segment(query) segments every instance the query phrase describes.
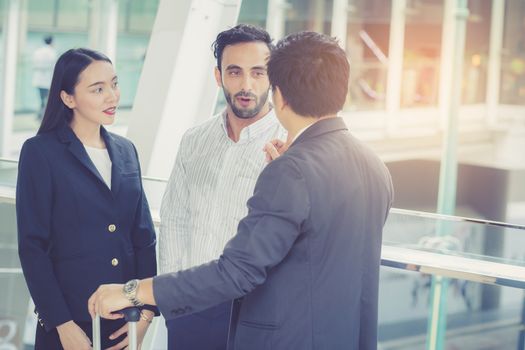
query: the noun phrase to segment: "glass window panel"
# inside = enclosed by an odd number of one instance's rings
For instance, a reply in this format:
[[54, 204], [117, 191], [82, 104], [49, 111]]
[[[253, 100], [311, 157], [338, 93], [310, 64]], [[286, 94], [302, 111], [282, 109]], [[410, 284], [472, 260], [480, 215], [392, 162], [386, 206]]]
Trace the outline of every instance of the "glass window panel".
[[436, 106], [438, 101], [439, 77], [439, 65], [442, 33], [443, 11], [443, 0], [414, 0], [407, 1], [406, 16], [404, 57], [402, 78], [401, 107]]
[[56, 1], [28, 0], [27, 5], [27, 22], [29, 28], [42, 28], [49, 29], [54, 27], [55, 23]]
[[525, 105], [525, 7], [525, 2], [522, 0], [507, 0], [505, 3], [505, 15], [503, 45], [502, 49], [501, 70], [500, 103], [505, 104]]
[[472, 0], [468, 2], [469, 12], [469, 16], [467, 21], [465, 51], [465, 59], [463, 69], [464, 80], [462, 97], [463, 103], [468, 104], [484, 103], [486, 96], [488, 59], [489, 51], [491, 20], [491, 12], [492, 0]]
[[[124, 20], [127, 20], [125, 31], [131, 32], [150, 33], [154, 22], [158, 6], [159, 0], [150, 0], [146, 1], [140, 0], [127, 0], [128, 11], [127, 18]], [[123, 2], [121, 6], [125, 6], [126, 2]]]
[[3, 2], [1, 3], [0, 4], [0, 35], [3, 28], [4, 19], [5, 13], [5, 6], [6, 6]]
[[351, 64], [349, 99], [347, 108], [360, 110], [385, 109], [385, 92], [387, 76], [387, 64], [386, 59], [388, 55], [390, 28], [391, 6], [385, 6], [385, 2], [380, 0], [354, 0], [349, 2], [346, 48]]
[[[120, 108], [130, 108], [132, 107], [141, 73], [149, 41], [149, 34], [143, 34], [121, 33], [118, 35], [117, 46], [117, 55], [116, 59], [117, 63], [117, 71], [119, 78], [119, 83], [121, 87]], [[117, 119], [117, 122], [123, 122], [124, 120]]]
[[[136, 0], [119, 1], [119, 30], [117, 44], [117, 64], [120, 86], [127, 88], [121, 90], [121, 95], [120, 104], [121, 108], [131, 108], [135, 97], [147, 49], [157, 10], [159, 4], [159, 0], [138, 1]], [[125, 117], [123, 118], [124, 113], [121, 113], [121, 117], [117, 119], [117, 124], [127, 125], [127, 121]]]
[[74, 1], [66, 0], [58, 0], [58, 21], [57, 26], [62, 30], [87, 30], [89, 21], [89, 2], [86, 0], [79, 1], [79, 0]]
[[242, 1], [240, 10], [238, 23], [245, 23], [250, 24], [264, 28], [266, 24], [266, 19], [268, 7], [268, 0], [259, 0], [253, 1]]
[[118, 13], [119, 11], [118, 26], [118, 31], [121, 32], [125, 32], [129, 30], [130, 21], [131, 1], [127, 0], [121, 2], [119, 2]]
[[286, 17], [285, 30], [285, 35], [301, 31], [313, 31], [330, 34], [332, 16], [333, 0], [290, 0]]

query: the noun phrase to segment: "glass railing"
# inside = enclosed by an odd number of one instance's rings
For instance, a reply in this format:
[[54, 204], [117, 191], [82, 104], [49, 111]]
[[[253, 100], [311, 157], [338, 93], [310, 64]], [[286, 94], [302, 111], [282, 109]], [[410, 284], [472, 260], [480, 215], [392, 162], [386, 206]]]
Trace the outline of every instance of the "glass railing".
[[0, 159], [0, 287], [0, 349], [22, 349], [24, 331], [28, 306], [29, 294], [22, 273], [17, 252], [17, 236], [14, 200], [14, 187], [16, 180], [16, 175], [17, 165], [15, 161]]
[[[449, 280], [446, 309], [442, 316], [447, 322], [443, 326], [445, 334], [444, 350], [523, 350], [524, 325], [523, 314], [524, 293], [522, 289], [485, 284], [458, 278]], [[432, 302], [431, 280], [433, 276], [432, 271], [427, 272], [403, 270], [382, 266], [380, 276], [378, 346], [378, 350], [411, 350], [434, 349], [434, 347], [427, 347], [429, 323], [431, 318]]]
[[[436, 315], [431, 281], [439, 276], [444, 276], [449, 285], [441, 299], [446, 301], [446, 308], [440, 309], [440, 318], [446, 321], [440, 324], [440, 331], [445, 333], [445, 349], [513, 349], [524, 349], [525, 325], [525, 226], [453, 216], [447, 216], [415, 211], [392, 209], [384, 231], [379, 299], [379, 350], [398, 350], [425, 349], [432, 317]], [[16, 162], [0, 160], [0, 276], [2, 283], [0, 290], [0, 344], [2, 349], [31, 349], [35, 325], [26, 285], [21, 272], [17, 254], [14, 200], [14, 188], [16, 180]], [[163, 179], [144, 177], [144, 186], [155, 223], [159, 224], [159, 210], [166, 183]], [[161, 343], [166, 335], [162, 332], [156, 333], [154, 326], [143, 349], [158, 349], [152, 345]], [[163, 322], [157, 321], [156, 329], [164, 327]]]
[[[447, 276], [454, 277], [458, 274], [467, 279], [476, 279], [480, 282], [503, 285], [525, 289], [525, 225], [512, 224], [494, 221], [463, 217], [443, 215], [398, 209], [392, 209], [384, 231], [383, 244], [383, 265], [405, 268], [401, 257], [407, 256], [406, 261], [412, 264], [416, 263], [427, 272], [431, 270]], [[465, 277], [468, 273], [476, 276]]]
[[13, 189], [16, 182], [17, 170], [17, 165], [18, 167], [17, 161], [9, 159], [0, 158], [0, 186], [4, 186], [6, 190], [10, 188]]
[[[442, 215], [392, 208], [384, 230], [380, 286], [379, 329], [380, 349], [424, 349], [429, 339], [429, 329], [444, 334], [444, 349], [524, 349], [525, 331], [525, 226], [463, 217]], [[437, 278], [446, 287], [439, 292], [430, 288]], [[442, 323], [434, 321], [441, 318]]]

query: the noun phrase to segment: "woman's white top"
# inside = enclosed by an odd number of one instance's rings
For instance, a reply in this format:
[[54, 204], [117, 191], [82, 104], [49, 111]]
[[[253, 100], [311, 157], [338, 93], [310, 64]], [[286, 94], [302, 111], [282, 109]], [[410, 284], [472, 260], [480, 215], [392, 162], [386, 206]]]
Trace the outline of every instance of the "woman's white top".
[[102, 149], [90, 147], [84, 145], [85, 149], [89, 156], [102, 178], [111, 190], [111, 173], [112, 163], [108, 153], [107, 149]]

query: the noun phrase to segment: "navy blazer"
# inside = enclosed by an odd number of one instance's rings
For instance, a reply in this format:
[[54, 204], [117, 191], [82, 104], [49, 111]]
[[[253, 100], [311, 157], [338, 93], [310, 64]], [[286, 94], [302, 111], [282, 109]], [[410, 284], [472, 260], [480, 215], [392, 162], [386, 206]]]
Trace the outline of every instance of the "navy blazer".
[[142, 187], [140, 166], [134, 146], [129, 140], [101, 129], [101, 133], [112, 162], [111, 191], [103, 180], [82, 144], [67, 124], [53, 131], [43, 133], [27, 140], [23, 145], [20, 156], [16, 195], [19, 257], [26, 281], [40, 318], [47, 331], [69, 320], [82, 321], [91, 321], [87, 306], [88, 297], [102, 284], [123, 283], [134, 278], [144, 278], [156, 275], [155, 233], [147, 201]]
[[228, 348], [241, 350], [338, 349], [368, 350], [377, 348], [377, 314], [380, 253], [383, 227], [392, 202], [393, 191], [389, 171], [376, 155], [350, 134], [340, 117], [317, 121], [298, 137], [285, 154], [268, 164], [258, 179], [253, 196], [248, 202], [249, 213], [239, 224], [237, 233], [228, 243], [219, 259], [192, 269], [155, 277], [153, 282], [155, 299], [160, 310], [167, 319], [204, 309], [220, 302], [244, 296], [243, 300], [235, 300]]

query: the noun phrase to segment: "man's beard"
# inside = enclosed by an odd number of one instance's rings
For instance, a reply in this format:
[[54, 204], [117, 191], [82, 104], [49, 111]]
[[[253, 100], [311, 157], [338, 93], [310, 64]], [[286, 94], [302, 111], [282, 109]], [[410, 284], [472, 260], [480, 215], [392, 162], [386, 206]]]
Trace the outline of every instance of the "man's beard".
[[[223, 87], [224, 96], [228, 104], [231, 108], [233, 112], [238, 118], [245, 119], [249, 119], [254, 117], [258, 115], [263, 108], [267, 101], [269, 92], [269, 89], [259, 97], [251, 92], [247, 92], [241, 91], [234, 95], [234, 98], [232, 99], [231, 93]], [[251, 109], [247, 109], [239, 108], [235, 105], [234, 100], [238, 97], [245, 97], [253, 99], [255, 102], [255, 107]]]

